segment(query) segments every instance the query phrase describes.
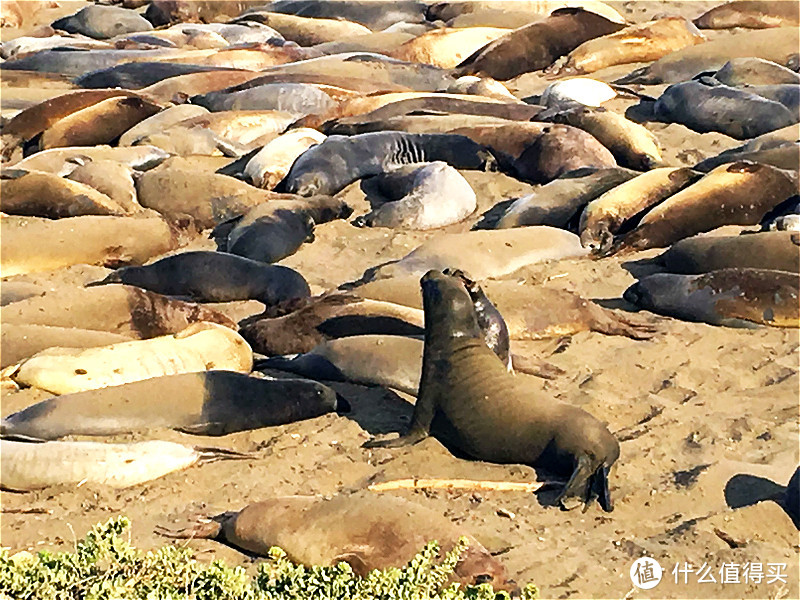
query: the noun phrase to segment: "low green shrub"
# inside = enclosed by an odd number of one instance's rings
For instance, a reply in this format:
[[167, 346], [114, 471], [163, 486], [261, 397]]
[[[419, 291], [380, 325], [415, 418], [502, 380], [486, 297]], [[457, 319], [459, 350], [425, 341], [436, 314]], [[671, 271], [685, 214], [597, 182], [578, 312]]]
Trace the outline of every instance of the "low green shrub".
[[[40, 552], [36, 555], [22, 551], [10, 557], [7, 549], [0, 550], [0, 598], [18, 600], [173, 600], [295, 600], [300, 599], [341, 600], [440, 600], [489, 600], [497, 596], [488, 584], [476, 586], [447, 585], [447, 581], [467, 543], [465, 538], [440, 561], [434, 561], [439, 548], [431, 542], [404, 567], [373, 571], [365, 578], [358, 577], [345, 562], [329, 567], [297, 565], [290, 561], [280, 548], [271, 548], [269, 561], [262, 562], [252, 578], [242, 567], [229, 567], [217, 560], [209, 564], [194, 560], [189, 549], [172, 545], [146, 552], [134, 548], [122, 537], [130, 524], [128, 518], [120, 517], [94, 527], [76, 546], [76, 552]], [[538, 595], [535, 586], [529, 584], [522, 592], [522, 599], [533, 599]], [[508, 598], [504, 591], [496, 597]]]

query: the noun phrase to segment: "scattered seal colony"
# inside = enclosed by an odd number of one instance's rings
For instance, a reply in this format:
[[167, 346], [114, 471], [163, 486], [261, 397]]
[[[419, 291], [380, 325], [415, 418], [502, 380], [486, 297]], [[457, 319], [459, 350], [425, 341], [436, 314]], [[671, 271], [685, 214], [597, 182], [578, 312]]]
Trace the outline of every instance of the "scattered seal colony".
[[[616, 567], [602, 559], [631, 543], [651, 554], [655, 538], [626, 529], [642, 518], [692, 532], [711, 557], [722, 539], [742, 561], [766, 560], [737, 542], [748, 509], [763, 529], [797, 526], [782, 493], [776, 513], [726, 498], [734, 478], [699, 483], [727, 502], [705, 512], [695, 506], [694, 478], [732, 458], [779, 468], [773, 479], [785, 484], [799, 459], [780, 455], [796, 406], [796, 332], [800, 324], [798, 208], [800, 153], [800, 12], [796, 2], [685, 3], [675, 16], [648, 4], [542, 0], [460, 2], [116, 0], [73, 2], [2, 2], [0, 241], [3, 407], [0, 488], [43, 495], [3, 493], [3, 506], [58, 505], [58, 517], [72, 519], [85, 506], [83, 485], [143, 488], [139, 507], [122, 499], [113, 506], [147, 511], [151, 488], [180, 521], [201, 501], [235, 511], [173, 534], [216, 539], [261, 555], [276, 543], [305, 565], [348, 562], [357, 573], [403, 564], [433, 536], [448, 548], [461, 534], [470, 536], [470, 548], [455, 572], [459, 582], [515, 590], [506, 573], [545, 584], [547, 595], [598, 595], [598, 587], [546, 580], [552, 558], [585, 557], [567, 567], [598, 581], [625, 580], [630, 548]], [[378, 477], [536, 478], [547, 485], [532, 498], [485, 491], [393, 497], [364, 489]], [[11, 546], [32, 545], [26, 514], [7, 515]], [[596, 500], [615, 520], [568, 511]], [[273, 498], [287, 493], [326, 494], [301, 501]], [[721, 365], [711, 374], [694, 356], [701, 354]], [[686, 552], [669, 530], [670, 553]], [[750, 593], [720, 586], [719, 597]], [[670, 512], [674, 492], [687, 510]], [[729, 353], [737, 355], [734, 372], [724, 370]], [[719, 406], [720, 399], [737, 405], [735, 416]], [[208, 449], [195, 436], [219, 436]]]

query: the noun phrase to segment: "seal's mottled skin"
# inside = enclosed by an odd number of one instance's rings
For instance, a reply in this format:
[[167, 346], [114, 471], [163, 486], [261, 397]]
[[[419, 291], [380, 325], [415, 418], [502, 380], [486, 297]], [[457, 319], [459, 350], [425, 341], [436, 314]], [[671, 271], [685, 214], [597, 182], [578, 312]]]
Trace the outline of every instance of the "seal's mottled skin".
[[398, 447], [418, 442], [429, 435], [435, 415], [440, 414], [452, 428], [455, 446], [476, 459], [502, 463], [526, 463], [571, 477], [557, 500], [565, 506], [577, 498], [588, 503], [598, 495], [604, 510], [612, 510], [607, 478], [609, 469], [619, 456], [619, 443], [600, 421], [582, 409], [544, 397], [534, 397], [531, 390], [507, 371], [502, 362], [485, 344], [473, 303], [461, 280], [436, 271], [429, 271], [421, 280], [426, 324], [426, 332], [421, 381], [413, 419], [408, 432], [398, 439], [368, 442], [367, 447]]
[[88, 284], [90, 286], [117, 283], [132, 285], [162, 294], [187, 297], [206, 302], [224, 302], [236, 300], [256, 299], [270, 306], [290, 299], [307, 297], [310, 293], [308, 285], [302, 275], [287, 267], [275, 265], [269, 265], [227, 253], [203, 251], [192, 251], [169, 256], [143, 267], [125, 267], [112, 273], [102, 281]]
[[694, 23], [699, 27], [705, 29], [724, 29], [738, 27], [757, 29], [771, 28], [794, 25], [800, 25], [800, 12], [796, 2], [781, 2], [757, 0], [735, 0], [714, 7], [695, 19]]
[[645, 309], [682, 319], [732, 327], [752, 328], [757, 324], [796, 328], [800, 326], [800, 297], [797, 274], [788, 272], [745, 268], [729, 268], [698, 275], [689, 275], [662, 273], [648, 276], [631, 286], [623, 295], [626, 300]]

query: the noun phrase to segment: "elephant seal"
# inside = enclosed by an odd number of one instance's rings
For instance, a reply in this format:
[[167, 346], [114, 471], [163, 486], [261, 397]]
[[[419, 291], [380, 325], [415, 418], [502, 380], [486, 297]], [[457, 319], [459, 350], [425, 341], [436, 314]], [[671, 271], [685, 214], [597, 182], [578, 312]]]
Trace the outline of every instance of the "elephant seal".
[[425, 242], [401, 259], [367, 269], [359, 283], [366, 283], [374, 280], [407, 275], [421, 275], [431, 269], [443, 269], [451, 267], [463, 270], [478, 281], [511, 273], [524, 266], [546, 260], [583, 256], [588, 252], [581, 247], [578, 236], [557, 228], [539, 226], [502, 230], [486, 230], [461, 233], [441, 234]]
[[788, 173], [770, 166], [746, 162], [720, 165], [698, 181], [675, 194], [648, 212], [631, 232], [623, 237], [618, 247], [641, 249], [667, 246], [681, 239], [725, 225], [756, 225], [768, 211], [796, 193], [797, 184]]
[[626, 300], [642, 308], [681, 319], [731, 327], [753, 328], [756, 324], [795, 328], [800, 327], [800, 298], [797, 273], [761, 269], [739, 268], [728, 268], [697, 275], [661, 273], [648, 276], [629, 287], [623, 295]]
[[657, 262], [665, 267], [669, 272], [684, 274], [698, 274], [728, 268], [757, 268], [786, 271], [800, 274], [800, 235], [794, 232], [782, 231], [772, 231], [734, 236], [694, 236], [679, 241], [657, 258]]
[[119, 137], [118, 146], [133, 146], [142, 138], [152, 134], [157, 133], [185, 120], [208, 114], [209, 111], [203, 107], [190, 104], [179, 104], [162, 110], [154, 115], [143, 120], [126, 131]]
[[327, 137], [314, 129], [301, 127], [292, 129], [274, 139], [261, 148], [247, 163], [244, 169], [244, 178], [253, 185], [262, 189], [271, 190], [284, 178], [297, 158], [312, 146], [323, 142]]
[[0, 259], [0, 269], [3, 277], [20, 274], [52, 270], [77, 264], [90, 264], [108, 266], [117, 266], [143, 263], [153, 257], [174, 249], [178, 244], [178, 239], [173, 231], [163, 219], [146, 215], [127, 217], [89, 215], [52, 220], [35, 217], [22, 217], [6, 216], [0, 219], [0, 236], [2, 240], [2, 255]]
[[611, 152], [589, 133], [581, 129], [565, 125], [549, 125], [543, 129], [541, 134], [513, 163], [517, 178], [527, 182], [545, 184], [572, 170], [587, 167], [602, 169], [616, 167], [617, 164]]
[[[180, 531], [171, 531], [161, 528], [156, 532], [174, 538], [207, 538], [219, 540], [250, 553], [267, 556], [272, 546], [283, 548], [291, 561], [309, 566], [347, 562], [356, 574], [365, 577], [374, 569], [399, 568], [404, 566], [432, 539], [438, 540], [442, 553], [451, 551], [465, 531], [438, 513], [403, 498], [363, 490], [352, 494], [339, 494], [330, 498], [307, 496], [293, 496], [279, 497], [249, 505], [237, 512], [227, 512], [206, 523], [200, 523]], [[490, 583], [496, 590], [517, 588], [508, 578], [503, 567], [473, 536], [467, 536], [469, 544], [455, 568], [455, 579], [465, 584]]]
[[128, 212], [103, 193], [86, 184], [64, 178], [52, 173], [22, 170], [17, 168], [0, 171], [0, 210], [11, 215], [54, 218], [88, 215], [122, 216]]
[[272, 12], [291, 14], [304, 17], [340, 19], [362, 24], [374, 31], [379, 31], [387, 28], [398, 22], [415, 23], [424, 23], [427, 7], [425, 3], [414, 0], [399, 0], [389, 5], [361, 0], [342, 0], [334, 3], [318, 2], [309, 2], [305, 0], [275, 0], [266, 6]]
[[454, 68], [467, 57], [502, 35], [506, 34], [511, 30], [503, 28], [479, 27], [455, 29], [448, 28], [435, 29], [412, 39], [390, 52], [390, 56], [404, 61], [424, 63], [446, 68]]
[[521, 102], [509, 91], [507, 87], [500, 82], [491, 78], [468, 75], [459, 78], [455, 81], [447, 88], [446, 93], [453, 94], [471, 94], [483, 96], [506, 102]]
[[149, 31], [153, 29], [152, 24], [133, 10], [114, 6], [91, 5], [83, 8], [74, 14], [54, 21], [51, 25], [54, 29], [87, 36], [96, 39], [107, 39], [129, 33]]
[[126, 164], [117, 161], [107, 160], [85, 160], [67, 175], [68, 180], [84, 184], [107, 196], [121, 209], [123, 214], [131, 215], [144, 210], [137, 200], [134, 178], [134, 170]]
[[662, 121], [680, 123], [699, 133], [717, 131], [738, 139], [748, 139], [798, 122], [798, 117], [780, 103], [743, 89], [730, 87], [717, 83], [711, 78], [704, 77], [700, 79], [672, 85], [665, 90], [655, 103], [653, 108], [655, 116]]
[[577, 107], [558, 112], [546, 120], [580, 128], [589, 133], [610, 151], [620, 166], [640, 170], [647, 170], [661, 163], [662, 159], [657, 140], [651, 132], [641, 125], [627, 119], [614, 111], [603, 108]]
[[35, 171], [47, 171], [65, 177], [75, 170], [76, 166], [89, 161], [103, 161], [108, 160], [124, 164], [131, 168], [143, 171], [155, 167], [170, 156], [167, 152], [153, 146], [143, 145], [135, 147], [113, 147], [100, 145], [92, 147], [77, 147], [57, 148], [37, 152], [14, 164], [14, 168]]
[[210, 70], [200, 70], [159, 80], [139, 90], [140, 93], [161, 102], [184, 102], [193, 96], [200, 95], [238, 85], [260, 77], [262, 73], [249, 71], [222, 69], [212, 69]]
[[639, 175], [634, 171], [617, 167], [616, 168], [598, 169], [589, 168], [570, 171], [542, 186], [531, 194], [519, 198], [507, 207], [494, 226], [495, 230], [536, 225], [545, 225], [555, 227], [573, 229], [568, 226], [588, 203], [609, 190]]
[[655, 61], [672, 52], [691, 46], [705, 42], [705, 38], [692, 23], [682, 17], [668, 17], [628, 26], [618, 32], [590, 39], [571, 51], [568, 55], [557, 60], [545, 69], [545, 73], [555, 76], [588, 74], [611, 66], [630, 63]]
[[273, 263], [293, 254], [306, 242], [314, 241], [314, 226], [337, 219], [350, 217], [353, 209], [342, 200], [327, 196], [315, 196], [296, 200], [276, 200], [264, 203], [251, 209], [240, 217], [219, 225], [217, 231], [232, 225], [224, 245], [224, 251], [240, 256], [265, 263]]
[[751, 57], [743, 57], [730, 60], [714, 74], [714, 78], [724, 84], [730, 86], [786, 84], [800, 84], [800, 74], [772, 61]]
[[234, 432], [285, 424], [316, 417], [335, 410], [346, 411], [347, 403], [328, 387], [317, 382], [301, 379], [264, 379], [226, 370], [212, 370], [203, 372], [160, 376], [120, 385], [64, 395], [35, 404], [2, 420], [0, 427], [1, 435], [20, 435], [49, 440], [72, 435], [107, 436], [166, 427], [201, 435], [226, 435]]
[[67, 347], [52, 347], [35, 354], [17, 364], [3, 370], [2, 376], [22, 386], [38, 388], [57, 395], [74, 393], [170, 375], [203, 371], [211, 369], [250, 373], [253, 363], [252, 351], [243, 338], [231, 328], [219, 324], [199, 322], [176, 334], [141, 340], [121, 342], [105, 346], [82, 349]]
[[230, 92], [226, 90], [214, 91], [191, 99], [192, 103], [202, 106], [213, 112], [217, 112], [229, 110], [277, 110], [292, 113], [298, 118], [310, 114], [323, 114], [335, 109], [337, 102], [319, 86], [307, 83], [267, 83], [237, 91]]
[[468, 75], [485, 76], [500, 80], [507, 80], [524, 73], [544, 69], [561, 56], [568, 53], [589, 39], [619, 31], [623, 26], [597, 14], [578, 8], [562, 8], [552, 12], [550, 16], [540, 21], [525, 25], [494, 40], [468, 57], [457, 66], [454, 71], [457, 76]]
[[422, 374], [411, 426], [406, 434], [397, 439], [367, 442], [366, 447], [398, 447], [416, 443], [428, 436], [436, 413], [444, 417], [454, 432], [455, 446], [476, 459], [502, 463], [522, 463], [569, 475], [569, 480], [556, 501], [568, 509], [576, 499], [588, 504], [597, 496], [603, 509], [610, 512], [613, 508], [608, 488], [608, 470], [619, 457], [619, 443], [600, 421], [580, 408], [543, 397], [532, 398], [531, 390], [507, 371], [504, 365], [483, 341], [472, 300], [459, 279], [432, 269], [421, 280], [426, 326]]
[[303, 17], [295, 15], [268, 11], [263, 9], [249, 9], [231, 22], [238, 23], [257, 22], [275, 29], [286, 39], [295, 42], [301, 46], [315, 46], [321, 44], [360, 37], [371, 33], [370, 29], [358, 23], [339, 19], [329, 19], [310, 17]]
[[469, 169], [487, 169], [495, 164], [495, 158], [488, 149], [463, 136], [447, 134], [409, 134], [398, 132], [376, 132], [347, 137], [341, 136], [329, 136], [324, 142], [309, 149], [296, 160], [283, 182], [279, 186], [279, 190], [306, 196], [318, 194], [334, 195], [350, 183], [367, 176], [379, 174], [392, 167], [418, 162], [442, 161], [456, 168]]
[[694, 20], [696, 26], [703, 29], [725, 29], [739, 27], [758, 29], [800, 25], [800, 12], [797, 6], [791, 2], [775, 2], [755, 0], [735, 0], [710, 9]]
[[551, 108], [570, 107], [576, 104], [594, 107], [598, 107], [603, 103], [616, 97], [616, 91], [607, 84], [601, 81], [584, 77], [576, 77], [554, 82], [548, 85], [540, 96], [540, 102], [545, 106]]
[[114, 285], [97, 288], [64, 288], [2, 307], [2, 324], [21, 324], [80, 329], [119, 334], [132, 339], [145, 339], [179, 332], [186, 329], [190, 324], [202, 321], [212, 322], [235, 328], [236, 324], [222, 313], [209, 307], [170, 298], [131, 286]]
[[264, 2], [260, 0], [227, 0], [223, 2], [216, 0], [155, 0], [150, 2], [144, 14], [145, 18], [156, 27], [177, 23], [186, 23], [199, 22], [203, 23], [224, 22], [225, 18], [233, 18], [245, 11], [256, 7], [263, 6]]
[[438, 228], [462, 221], [477, 209], [477, 197], [469, 184], [458, 171], [444, 162], [438, 161], [422, 165], [410, 165], [391, 170], [375, 177], [379, 190], [388, 201], [382, 203], [373, 196], [369, 198], [376, 206], [368, 213], [355, 219], [353, 223], [357, 226], [384, 227], [403, 229], [425, 230]]
[[255, 299], [269, 306], [294, 298], [303, 298], [310, 295], [308, 285], [301, 274], [287, 267], [266, 264], [231, 254], [205, 251], [190, 251], [169, 256], [142, 267], [127, 267], [117, 270], [101, 281], [87, 284], [91, 286], [118, 283], [135, 286], [161, 294], [176, 296], [187, 296], [202, 302], [226, 302], [236, 300]]
[[582, 245], [601, 255], [611, 249], [615, 237], [628, 221], [672, 195], [701, 176], [690, 168], [679, 168], [665, 167], [653, 170], [638, 176], [604, 193], [587, 204], [581, 215], [579, 225], [579, 233]]
[[630, 84], [634, 83], [650, 85], [655, 84], [684, 82], [704, 72], [717, 70], [733, 58], [756, 57], [785, 65], [791, 55], [797, 53], [797, 42], [800, 31], [797, 27], [782, 27], [777, 29], [739, 33], [723, 37], [673, 52], [647, 66], [634, 70], [628, 75], [616, 80], [614, 84]]
[[710, 157], [702, 161], [693, 167], [696, 171], [707, 172], [721, 165], [728, 163], [746, 161], [772, 166], [788, 171], [795, 170], [800, 162], [800, 143], [794, 142], [777, 141], [766, 144], [756, 150], [748, 150], [749, 143], [737, 148], [726, 150], [715, 156]]
[[[0, 368], [4, 369], [48, 348], [55, 347], [88, 348], [108, 345], [121, 342], [130, 341], [131, 337], [109, 332], [69, 327], [54, 327], [46, 325], [32, 325], [20, 323], [4, 323], [0, 335]], [[7, 287], [10, 283], [3, 282], [3, 288]]]

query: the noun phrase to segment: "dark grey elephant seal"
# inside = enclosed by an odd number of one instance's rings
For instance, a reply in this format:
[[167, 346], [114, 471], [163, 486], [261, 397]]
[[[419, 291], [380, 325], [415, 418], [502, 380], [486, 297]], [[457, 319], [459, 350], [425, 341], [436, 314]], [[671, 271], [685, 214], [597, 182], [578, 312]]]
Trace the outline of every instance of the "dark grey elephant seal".
[[131, 62], [91, 71], [81, 75], [74, 79], [74, 83], [84, 89], [108, 89], [121, 88], [131, 90], [137, 90], [154, 84], [170, 78], [193, 73], [222, 71], [235, 72], [233, 69], [210, 66], [163, 62]]
[[[767, 213], [761, 220], [760, 225], [762, 231], [789, 231], [800, 232], [800, 195], [795, 195], [783, 202]], [[800, 240], [800, 236], [796, 236], [794, 240]]]
[[456, 168], [465, 169], [486, 169], [495, 166], [495, 158], [490, 150], [464, 136], [447, 134], [410, 134], [399, 132], [376, 132], [350, 136], [330, 136], [322, 143], [312, 147], [298, 158], [287, 175], [276, 190], [307, 196], [319, 194], [333, 195], [351, 183], [364, 177], [377, 175], [393, 167], [411, 163], [442, 161]]
[[735, 236], [695, 236], [681, 240], [656, 259], [670, 272], [685, 274], [698, 274], [726, 268], [760, 268], [785, 271], [800, 274], [800, 234], [787, 231], [771, 231]]
[[3, 435], [18, 435], [50, 440], [70, 435], [104, 436], [167, 427], [202, 435], [224, 435], [239, 431], [279, 425], [316, 417], [338, 409], [346, 410], [346, 401], [338, 402], [336, 393], [325, 385], [305, 379], [264, 379], [229, 371], [213, 370], [200, 373], [188, 373], [152, 378], [126, 384], [59, 396], [35, 404], [2, 420], [0, 430]]
[[800, 328], [800, 293], [798, 289], [798, 277], [796, 273], [763, 269], [737, 268], [728, 268], [695, 275], [659, 273], [645, 277], [627, 289], [624, 294], [625, 300], [647, 310], [681, 319], [731, 327], [752, 328], [759, 324], [781, 327]]
[[569, 475], [569, 480], [557, 499], [564, 507], [578, 499], [588, 504], [597, 496], [604, 511], [613, 509], [608, 487], [608, 470], [619, 457], [619, 443], [600, 421], [580, 408], [543, 397], [533, 398], [530, 389], [507, 372], [503, 364], [485, 344], [472, 301], [461, 280], [436, 271], [429, 271], [421, 280], [426, 327], [422, 374], [414, 416], [408, 432], [398, 439], [367, 442], [366, 447], [398, 447], [418, 442], [428, 436], [436, 414], [443, 416], [452, 430], [456, 447], [477, 459], [501, 463], [523, 463]]
[[80, 34], [97, 39], [106, 39], [125, 34], [153, 30], [152, 24], [136, 12], [130, 9], [112, 6], [91, 5], [83, 8], [74, 14], [54, 21], [51, 25], [54, 29], [76, 34]]
[[800, 74], [793, 71], [775, 62], [753, 57], [743, 57], [730, 60], [714, 74], [714, 78], [724, 84], [729, 86], [752, 85], [766, 85], [800, 83]]
[[192, 98], [190, 102], [204, 107], [213, 112], [228, 110], [277, 110], [295, 113], [299, 116], [304, 116], [310, 114], [325, 114], [335, 108], [336, 102], [316, 85], [305, 83], [269, 83], [232, 92], [227, 90], [216, 91]]
[[668, 87], [658, 99], [653, 107], [656, 118], [668, 122], [680, 123], [699, 133], [719, 132], [738, 139], [748, 139], [790, 125], [798, 121], [798, 117], [780, 103], [748, 91], [723, 85], [708, 77], [676, 84]]
[[121, 283], [138, 287], [165, 295], [187, 297], [204, 302], [226, 302], [235, 300], [256, 299], [269, 306], [295, 298], [307, 297], [310, 293], [308, 285], [301, 274], [287, 267], [276, 265], [270, 265], [223, 252], [193, 251], [169, 256], [146, 266], [136, 267], [122, 267], [101, 281], [87, 284], [87, 287], [114, 283]]
[[342, 19], [364, 25], [375, 31], [383, 30], [398, 22], [413, 23], [424, 23], [427, 7], [426, 3], [413, 0], [399, 0], [389, 3], [358, 0], [342, 0], [335, 2], [323, 2], [304, 0], [277, 0], [266, 4], [270, 12], [290, 14], [305, 17]]

